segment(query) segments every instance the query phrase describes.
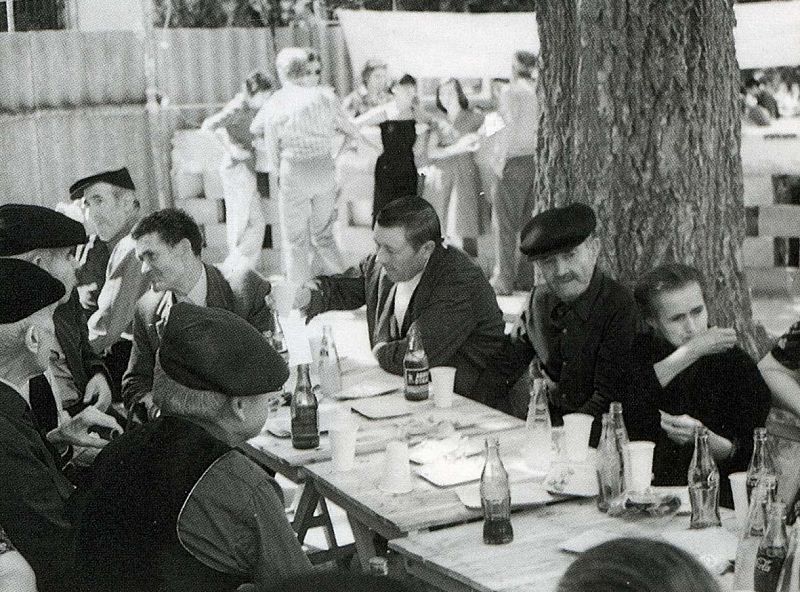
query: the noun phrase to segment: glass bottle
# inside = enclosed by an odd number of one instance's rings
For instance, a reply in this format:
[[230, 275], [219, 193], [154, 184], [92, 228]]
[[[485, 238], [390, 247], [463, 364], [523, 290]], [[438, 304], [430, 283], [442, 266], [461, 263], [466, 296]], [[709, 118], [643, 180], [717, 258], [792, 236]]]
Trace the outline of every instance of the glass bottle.
[[340, 364], [337, 348], [333, 338], [332, 329], [330, 325], [324, 325], [322, 339], [319, 352], [318, 373], [320, 384], [320, 388], [322, 395], [328, 397], [342, 390], [342, 384]]
[[721, 526], [719, 510], [719, 472], [711, 453], [708, 440], [709, 434], [707, 427], [701, 426], [695, 429], [694, 451], [688, 472], [688, 486], [691, 505], [691, 511], [690, 528], [694, 529]]
[[766, 515], [767, 507], [771, 505], [774, 500], [774, 490], [775, 480], [774, 476], [766, 476], [758, 481], [749, 506], [747, 523], [738, 543], [735, 565], [734, 590], [752, 590], [754, 583], [754, 572], [757, 552], [766, 528]]
[[278, 312], [274, 304], [274, 300], [271, 295], [267, 295], [264, 299], [267, 307], [269, 309], [272, 321], [273, 330], [265, 330], [263, 334], [268, 343], [283, 357], [284, 361], [288, 364], [289, 360], [289, 355], [287, 341], [281, 325]]
[[754, 444], [753, 451], [747, 471], [747, 477], [746, 484], [748, 503], [752, 492], [761, 475], [766, 474], [777, 475], [767, 439], [767, 432], [765, 427], [759, 427], [754, 430], [753, 440]]
[[[790, 534], [787, 555], [782, 568], [777, 587], [777, 592], [800, 592], [800, 549], [797, 548], [800, 546], [800, 519], [794, 523], [790, 531]], [[795, 507], [795, 515], [799, 512], [800, 508]]]
[[784, 502], [773, 502], [769, 507], [767, 527], [758, 549], [754, 569], [754, 592], [776, 592], [779, 578], [787, 553], [787, 542], [784, 522], [785, 506]]
[[309, 368], [309, 364], [300, 364], [297, 368], [297, 381], [291, 403], [291, 434], [293, 447], [297, 449], [311, 449], [319, 446], [318, 414], [318, 404], [311, 385]]
[[611, 402], [609, 408], [609, 412], [615, 435], [615, 439], [620, 465], [620, 484], [622, 491], [626, 491], [631, 482], [630, 469], [631, 471], [629, 450], [626, 445], [629, 443], [629, 438], [623, 417], [623, 410], [621, 402]]
[[513, 530], [510, 519], [510, 490], [508, 476], [499, 454], [499, 443], [497, 438], [487, 438], [485, 442], [486, 458], [480, 482], [480, 493], [484, 516], [483, 539], [485, 544], [505, 544], [513, 541]]
[[526, 422], [527, 442], [524, 452], [529, 466], [536, 470], [545, 472], [549, 470], [553, 454], [552, 428], [549, 410], [547, 381], [542, 375], [538, 365], [538, 359], [531, 363], [530, 398]]
[[608, 511], [611, 501], [624, 492], [621, 469], [622, 461], [617, 443], [617, 436], [612, 418], [610, 413], [604, 413], [602, 417], [602, 430], [598, 446], [596, 459], [599, 494], [597, 498], [597, 508], [604, 512]]
[[423, 346], [421, 335], [415, 321], [409, 328], [407, 350], [403, 360], [405, 387], [405, 398], [410, 401], [421, 401], [429, 398], [430, 371], [428, 359]]

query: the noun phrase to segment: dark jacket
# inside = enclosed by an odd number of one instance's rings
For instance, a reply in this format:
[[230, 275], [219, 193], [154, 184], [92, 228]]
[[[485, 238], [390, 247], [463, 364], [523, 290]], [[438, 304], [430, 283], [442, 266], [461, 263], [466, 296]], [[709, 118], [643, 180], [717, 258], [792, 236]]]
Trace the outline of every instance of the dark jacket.
[[596, 446], [600, 433], [600, 415], [607, 410], [611, 401], [617, 400], [625, 385], [624, 361], [639, 327], [639, 316], [631, 291], [596, 269], [585, 292], [573, 303], [562, 303], [546, 285], [537, 285], [531, 293], [527, 307], [512, 331], [509, 341], [481, 379], [481, 387], [496, 394], [501, 403], [535, 357], [540, 360], [545, 372], [558, 386], [557, 392], [552, 394], [551, 401], [557, 422], [560, 414], [577, 412], [593, 415], [596, 419], [592, 429], [591, 444]]
[[83, 590], [138, 591], [186, 591], [199, 592], [236, 589], [244, 580], [240, 576], [218, 572], [195, 559], [182, 545], [178, 535], [179, 516], [187, 499], [202, 476], [230, 447], [209, 435], [199, 427], [177, 418], [167, 417], [126, 434], [110, 445], [99, 455], [95, 463], [94, 482], [82, 499], [83, 508], [79, 527], [76, 532], [76, 571]]
[[764, 426], [770, 405], [770, 392], [755, 363], [744, 351], [737, 347], [722, 353], [703, 357], [672, 380], [666, 387], [662, 387], [652, 367], [676, 350], [673, 345], [651, 334], [644, 334], [637, 337], [629, 357], [629, 376], [627, 394], [623, 402], [623, 413], [631, 440], [648, 440], [656, 443], [653, 463], [654, 485], [685, 485], [694, 447], [690, 445], [681, 446], [669, 439], [660, 426], [659, 409], [673, 415], [686, 414], [700, 421], [711, 431], [731, 441], [734, 446], [734, 454], [729, 458], [717, 463], [720, 473], [720, 498], [722, 504], [732, 508], [732, 499], [727, 475], [747, 469], [753, 447], [753, 432], [756, 427]]
[[[150, 391], [152, 387], [156, 353], [160, 343], [159, 330], [173, 302], [173, 292], [155, 292], [151, 289], [138, 302], [134, 313], [133, 330], [134, 340], [128, 367], [122, 382], [122, 390], [125, 403], [128, 409]], [[264, 299], [271, 291], [270, 283], [253, 271], [248, 269], [225, 274], [215, 267], [205, 265], [207, 284], [206, 306], [210, 307], [221, 308], [238, 314], [261, 332], [272, 329], [271, 311], [267, 306]]]
[[60, 471], [54, 452], [41, 437], [29, 408], [20, 394], [0, 381], [0, 522], [20, 552], [31, 565], [36, 575], [38, 589], [43, 592], [72, 589], [67, 582], [70, 543], [72, 530], [66, 507], [73, 488]]
[[356, 276], [323, 276], [316, 279], [319, 289], [312, 293], [309, 316], [329, 310], [353, 310], [366, 304], [370, 342], [372, 346], [382, 340], [389, 344], [379, 352], [378, 361], [381, 368], [394, 374], [403, 374], [403, 361], [408, 345], [407, 333], [412, 322], [417, 321], [430, 366], [452, 366], [456, 368], [454, 392], [482, 401], [486, 394], [473, 391], [478, 377], [489, 359], [502, 347], [504, 323], [494, 292], [480, 269], [459, 249], [439, 245], [434, 249], [410, 302], [397, 338], [391, 339], [386, 329], [387, 298], [393, 283], [386, 277], [381, 281], [381, 269], [372, 254], [362, 260]]

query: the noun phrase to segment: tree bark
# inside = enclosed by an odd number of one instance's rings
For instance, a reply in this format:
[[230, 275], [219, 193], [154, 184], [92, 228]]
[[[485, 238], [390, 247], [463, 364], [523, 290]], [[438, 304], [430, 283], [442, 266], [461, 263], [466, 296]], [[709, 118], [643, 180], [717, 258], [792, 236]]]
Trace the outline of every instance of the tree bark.
[[643, 273], [664, 262], [681, 262], [696, 266], [704, 278], [711, 323], [737, 328], [744, 346], [753, 356], [762, 353], [763, 331], [754, 327], [741, 250], [745, 231], [740, 145], [739, 74], [733, 36], [735, 17], [730, 0], [537, 0], [537, 15], [543, 65], [541, 75], [542, 112], [537, 169], [537, 192], [542, 209], [578, 200], [595, 207], [603, 247], [600, 264], [623, 283], [632, 287]]

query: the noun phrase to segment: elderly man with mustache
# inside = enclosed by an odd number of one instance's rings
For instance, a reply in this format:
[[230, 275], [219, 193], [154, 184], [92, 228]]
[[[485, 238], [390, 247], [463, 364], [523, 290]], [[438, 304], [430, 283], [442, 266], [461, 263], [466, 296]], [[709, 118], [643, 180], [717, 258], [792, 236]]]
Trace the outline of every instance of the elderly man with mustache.
[[494, 403], [500, 406], [508, 403], [508, 394], [533, 359], [538, 359], [550, 386], [550, 407], [555, 425], [567, 413], [585, 413], [595, 417], [590, 443], [595, 446], [599, 438], [601, 414], [607, 411], [611, 401], [618, 400], [625, 379], [622, 367], [637, 331], [639, 318], [632, 293], [596, 267], [599, 245], [594, 211], [586, 205], [575, 203], [543, 212], [530, 219], [521, 234], [520, 251], [535, 263], [539, 275], [545, 283], [535, 286], [530, 295], [527, 307], [513, 329], [508, 343], [482, 376], [478, 388], [499, 397]]

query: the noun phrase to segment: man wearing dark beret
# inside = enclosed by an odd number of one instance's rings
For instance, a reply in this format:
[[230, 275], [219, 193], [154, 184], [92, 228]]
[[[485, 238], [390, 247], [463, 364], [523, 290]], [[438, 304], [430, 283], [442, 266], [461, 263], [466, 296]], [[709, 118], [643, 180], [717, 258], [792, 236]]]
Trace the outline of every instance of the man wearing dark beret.
[[129, 234], [142, 215], [134, 184], [127, 168], [102, 172], [76, 181], [70, 188], [71, 196], [82, 200], [88, 224], [94, 228], [101, 240], [107, 243], [110, 254], [105, 280], [97, 298], [97, 309], [89, 319], [88, 326], [90, 343], [95, 352], [105, 356], [105, 361], [111, 376], [115, 395], [120, 392], [122, 375], [127, 367], [131, 346], [131, 325], [136, 301], [146, 291], [147, 285], [135, 255], [135, 242]]
[[592, 430], [591, 442], [594, 446], [599, 438], [601, 414], [607, 411], [610, 401], [619, 400], [625, 381], [621, 368], [637, 331], [639, 319], [632, 293], [596, 267], [600, 245], [595, 231], [596, 219], [593, 210], [586, 205], [575, 203], [540, 213], [528, 222], [521, 234], [520, 251], [533, 262], [545, 282], [532, 290], [527, 307], [513, 329], [508, 344], [481, 379], [480, 387], [498, 395], [498, 404], [509, 404], [503, 400], [534, 358], [538, 359], [550, 384], [551, 411], [555, 422], [559, 422], [562, 414], [577, 412], [592, 415], [596, 418]]
[[95, 480], [86, 492], [76, 542], [77, 570], [82, 576], [82, 590], [190, 590], [194, 592], [233, 590], [246, 581], [253, 582], [257, 589], [266, 589], [289, 576], [308, 572], [310, 564], [285, 516], [277, 484], [236, 447], [261, 431], [273, 399], [280, 396], [289, 371], [284, 360], [246, 320], [228, 311], [180, 302], [171, 307], [168, 320], [163, 327], [154, 384], [154, 397], [162, 412], [159, 418], [114, 440], [95, 460]]
[[237, 313], [262, 333], [273, 328], [271, 311], [264, 301], [271, 290], [271, 285], [244, 262], [236, 267], [232, 259], [221, 269], [203, 263], [201, 256], [203, 240], [199, 227], [187, 213], [172, 207], [145, 216], [132, 231], [137, 257], [141, 262], [143, 272], [152, 288], [137, 302], [133, 325], [133, 346], [128, 367], [123, 379], [122, 387], [125, 404], [130, 409], [139, 402], [150, 411], [152, 406], [151, 394], [156, 353], [159, 347], [159, 328], [163, 326], [173, 302], [186, 301], [202, 306], [221, 308]]
[[42, 374], [47, 365], [54, 343], [53, 311], [65, 294], [64, 285], [37, 266], [23, 260], [0, 258], [0, 476], [0, 522], [36, 572], [38, 589], [44, 591], [73, 589], [67, 578], [70, 563], [71, 525], [65, 506], [74, 488], [59, 470], [72, 445], [101, 448], [106, 442], [89, 430], [98, 427], [122, 430], [114, 420], [93, 407], [89, 407], [74, 417], [64, 419], [58, 428], [43, 434], [30, 411], [28, 385], [31, 377]]
[[[56, 307], [53, 318], [59, 355], [50, 361], [51, 386], [43, 377], [35, 378], [31, 386], [31, 401], [35, 411], [43, 399], [56, 397], [56, 401], [73, 414], [83, 409], [82, 404], [92, 403], [103, 411], [111, 404], [111, 388], [102, 359], [89, 347], [87, 327], [75, 285], [76, 281], [75, 269], [77, 264], [74, 255], [76, 247], [85, 243], [87, 239], [82, 224], [52, 209], [35, 205], [7, 204], [0, 206], [0, 256], [24, 260], [39, 266], [61, 282], [66, 288], [65, 300]], [[50, 427], [57, 425], [57, 416], [45, 421], [37, 412], [37, 418]]]

